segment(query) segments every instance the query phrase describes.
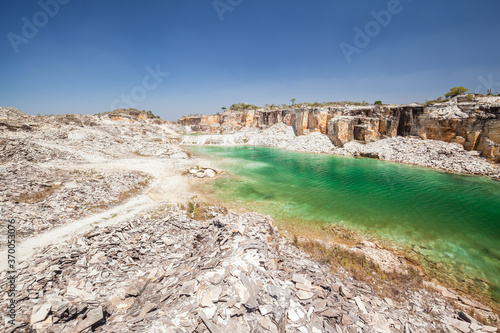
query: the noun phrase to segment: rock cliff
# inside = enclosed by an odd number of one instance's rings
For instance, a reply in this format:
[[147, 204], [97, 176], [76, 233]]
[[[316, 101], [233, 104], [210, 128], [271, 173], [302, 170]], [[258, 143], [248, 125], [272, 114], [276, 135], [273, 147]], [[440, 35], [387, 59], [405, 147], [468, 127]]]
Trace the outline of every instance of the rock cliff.
[[477, 150], [491, 161], [500, 162], [500, 97], [480, 96], [473, 96], [472, 100], [464, 96], [458, 96], [445, 103], [438, 103], [427, 106], [415, 104], [406, 105], [352, 106], [309, 109], [292, 109], [268, 110], [262, 109], [239, 111], [229, 109], [223, 113], [215, 115], [190, 116], [179, 119], [178, 123], [190, 131], [197, 131], [213, 133], [233, 133], [243, 128], [267, 128], [278, 123], [283, 123], [294, 128], [297, 135], [319, 132], [328, 136], [337, 147], [352, 141], [371, 142], [381, 139], [402, 136], [418, 136], [424, 139], [438, 140], [460, 144], [467, 150]]

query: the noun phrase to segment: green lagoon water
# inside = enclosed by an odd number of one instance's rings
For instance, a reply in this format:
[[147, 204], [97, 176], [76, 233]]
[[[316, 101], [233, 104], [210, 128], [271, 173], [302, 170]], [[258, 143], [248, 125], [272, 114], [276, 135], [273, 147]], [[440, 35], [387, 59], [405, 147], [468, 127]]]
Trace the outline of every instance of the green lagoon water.
[[305, 223], [323, 224], [338, 224], [415, 251], [429, 262], [437, 264], [440, 273], [456, 279], [469, 287], [485, 290], [496, 302], [500, 302], [500, 183], [483, 177], [460, 175], [376, 160], [290, 152], [274, 148], [258, 147], [205, 147], [191, 147], [193, 152], [219, 161], [220, 166], [236, 177], [220, 178], [211, 185], [221, 200], [231, 201], [240, 200], [248, 205], [255, 203], [255, 210], [268, 214], [279, 220], [301, 220]]

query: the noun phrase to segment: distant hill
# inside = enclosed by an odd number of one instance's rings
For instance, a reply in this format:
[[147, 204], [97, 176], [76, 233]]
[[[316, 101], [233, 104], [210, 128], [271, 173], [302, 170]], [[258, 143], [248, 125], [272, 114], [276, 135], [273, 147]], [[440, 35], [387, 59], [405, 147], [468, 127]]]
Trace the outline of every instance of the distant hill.
[[160, 119], [160, 116], [154, 115], [152, 111], [138, 110], [134, 108], [130, 108], [126, 109], [118, 109], [113, 111], [100, 113], [96, 115], [102, 115], [115, 116], [119, 117], [122, 116], [126, 116], [135, 118], [146, 119]]
[[7, 119], [23, 117], [26, 117], [29, 116], [25, 113], [16, 108], [12, 107], [0, 107], [0, 119]]

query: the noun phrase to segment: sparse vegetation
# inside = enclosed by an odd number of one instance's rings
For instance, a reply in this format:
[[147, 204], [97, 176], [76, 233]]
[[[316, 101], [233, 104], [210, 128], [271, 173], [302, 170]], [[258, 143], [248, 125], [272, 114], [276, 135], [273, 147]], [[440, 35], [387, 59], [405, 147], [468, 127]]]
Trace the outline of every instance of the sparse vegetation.
[[451, 88], [449, 92], [444, 95], [446, 98], [450, 98], [463, 94], [469, 90], [470, 89], [465, 88], [462, 86], [458, 87], [455, 87]]
[[88, 170], [84, 170], [74, 169], [71, 173], [74, 177], [76, 182], [85, 181], [89, 179], [94, 179], [94, 178], [98, 179], [103, 178], [103, 175], [93, 169]]
[[160, 116], [154, 115], [152, 111], [140, 110], [133, 108], [129, 108], [127, 109], [117, 109], [112, 111], [99, 113], [96, 115], [100, 116], [104, 115], [115, 116], [125, 115], [126, 116], [139, 117], [139, 115], [143, 115], [144, 116], [148, 119], [160, 119]]
[[241, 111], [254, 109], [258, 109], [259, 107], [255, 105], [243, 103], [238, 103], [230, 106], [230, 110]]
[[426, 106], [428, 106], [434, 104], [448, 102], [449, 100], [449, 98], [443, 98], [441, 96], [434, 100], [425, 100], [427, 101], [423, 104]]
[[23, 203], [32, 203], [41, 201], [57, 191], [58, 189], [62, 187], [62, 185], [52, 185], [46, 187], [42, 190], [34, 193], [30, 193], [28, 194], [24, 193], [15, 198], [15, 201]]
[[[469, 90], [467, 89], [462, 86], [458, 87], [455, 87], [451, 88], [449, 92], [444, 95], [445, 99], [441, 96], [437, 98], [434, 100], [428, 100], [427, 99], [423, 106], [427, 106], [435, 104], [447, 102], [452, 98], [459, 95], [463, 94]], [[470, 94], [467, 96], [469, 101], [472, 101], [474, 98], [474, 94]], [[476, 94], [480, 96], [482, 95], [480, 94]]]
[[192, 196], [185, 204], [180, 204], [179, 207], [180, 209], [185, 211], [188, 213], [189, 217], [195, 220], [200, 221], [206, 220], [213, 217], [217, 214], [227, 214], [227, 209], [224, 207], [210, 205], [202, 202], [198, 200], [196, 196]]
[[147, 157], [151, 155], [147, 155], [143, 154], [138, 151], [134, 151], [133, 153], [135, 156], [142, 157]]
[[138, 184], [126, 191], [120, 193], [118, 200], [120, 202], [140, 193], [143, 189], [144, 188], [149, 184], [150, 178], [146, 178], [138, 183]]
[[192, 114], [183, 115], [182, 114], [181, 119], [183, 118], [194, 117], [198, 117], [203, 115], [198, 113], [194, 113]]
[[[295, 108], [317, 108], [328, 107], [361, 106], [368, 106], [371, 104], [365, 101], [360, 102], [356, 101], [334, 101], [326, 102], [328, 101], [318, 102], [308, 102], [296, 103], [296, 99], [292, 97], [290, 105], [284, 104], [265, 104], [264, 109], [269, 111], [282, 109]], [[255, 110], [263, 108], [256, 105], [244, 103], [236, 103], [230, 106], [229, 110], [240, 111]], [[195, 114], [184, 115], [180, 118], [203, 116], [197, 113]], [[220, 108], [224, 111], [228, 110], [227, 108], [224, 107]]]
[[388, 296], [392, 298], [401, 300], [407, 290], [417, 289], [422, 287], [422, 279], [418, 271], [410, 266], [406, 274], [394, 272], [389, 273], [382, 271], [378, 265], [364, 255], [350, 251], [337, 245], [327, 245], [322, 242], [311, 240], [301, 240], [295, 235], [293, 239], [293, 244], [307, 253], [320, 262], [331, 265], [332, 269], [336, 271], [341, 267], [351, 274], [356, 279], [364, 282], [372, 286], [375, 291], [381, 296]]

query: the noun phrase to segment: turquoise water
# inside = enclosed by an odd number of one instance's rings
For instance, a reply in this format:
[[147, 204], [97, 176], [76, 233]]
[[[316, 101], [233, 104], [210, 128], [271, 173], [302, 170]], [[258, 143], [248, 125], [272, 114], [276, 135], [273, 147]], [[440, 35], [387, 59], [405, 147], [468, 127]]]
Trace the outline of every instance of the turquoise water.
[[193, 153], [204, 155], [219, 161], [220, 166], [236, 177], [222, 178], [211, 184], [221, 200], [240, 200], [247, 203], [256, 202], [269, 204], [255, 205], [257, 210], [282, 220], [299, 218], [309, 223], [326, 224], [339, 224], [413, 250], [438, 269], [438, 273], [453, 277], [464, 285], [486, 291], [496, 302], [500, 302], [500, 183], [486, 178], [446, 173], [422, 168], [374, 160], [300, 153], [262, 147], [192, 147]]

